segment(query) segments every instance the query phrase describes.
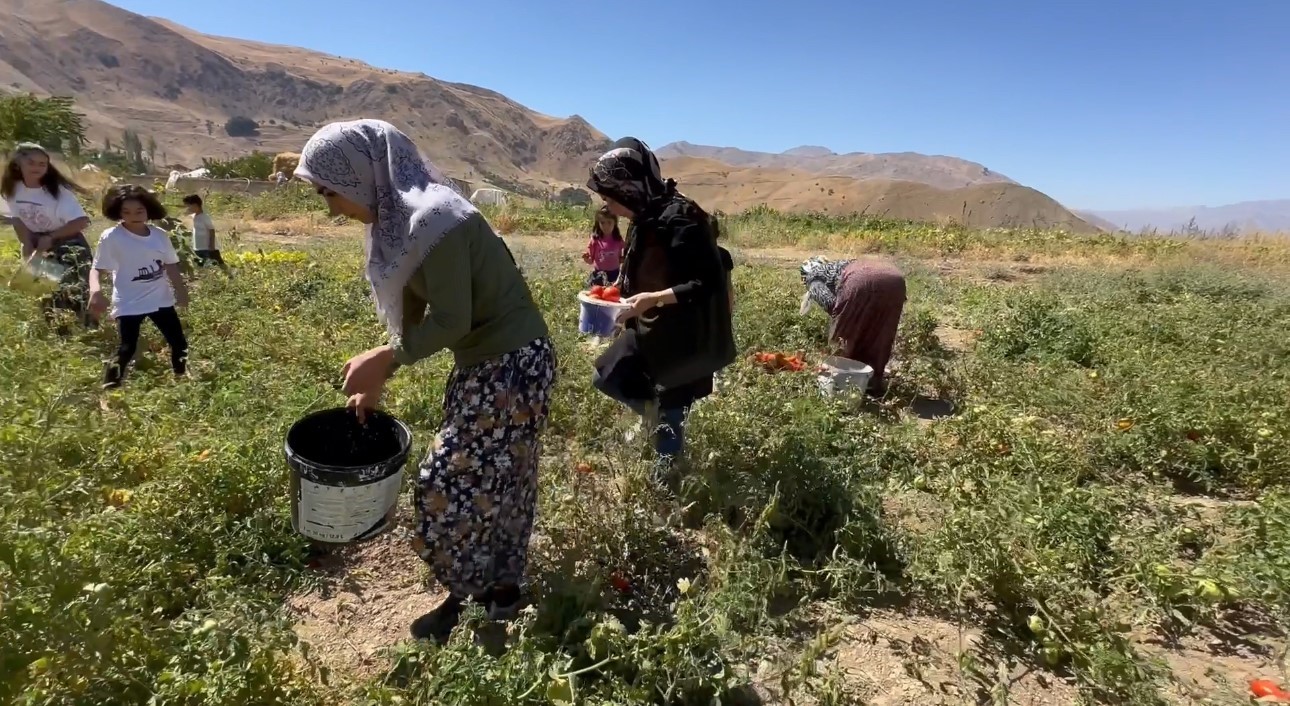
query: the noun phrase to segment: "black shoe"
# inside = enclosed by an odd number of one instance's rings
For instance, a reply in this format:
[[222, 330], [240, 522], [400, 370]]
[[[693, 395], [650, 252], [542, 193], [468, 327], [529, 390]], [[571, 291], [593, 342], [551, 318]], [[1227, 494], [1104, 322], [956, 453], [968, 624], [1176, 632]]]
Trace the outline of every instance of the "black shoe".
[[440, 644], [447, 642], [453, 630], [459, 622], [463, 607], [464, 600], [450, 594], [438, 607], [416, 619], [410, 626], [410, 633], [414, 639], [431, 641]]
[[105, 363], [104, 369], [104, 373], [102, 385], [103, 389], [115, 389], [120, 387], [122, 383], [124, 375], [121, 366], [115, 362]]

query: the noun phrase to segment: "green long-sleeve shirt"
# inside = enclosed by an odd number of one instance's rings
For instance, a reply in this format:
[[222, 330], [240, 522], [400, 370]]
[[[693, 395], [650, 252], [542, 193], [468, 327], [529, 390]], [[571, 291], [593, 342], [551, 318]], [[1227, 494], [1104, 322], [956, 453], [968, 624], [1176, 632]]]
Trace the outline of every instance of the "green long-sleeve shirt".
[[445, 349], [452, 351], [457, 367], [466, 367], [516, 350], [538, 338], [548, 335], [548, 328], [509, 250], [482, 215], [476, 214], [453, 229], [430, 251], [403, 291], [403, 330], [401, 339], [393, 344], [396, 364], [407, 365]]

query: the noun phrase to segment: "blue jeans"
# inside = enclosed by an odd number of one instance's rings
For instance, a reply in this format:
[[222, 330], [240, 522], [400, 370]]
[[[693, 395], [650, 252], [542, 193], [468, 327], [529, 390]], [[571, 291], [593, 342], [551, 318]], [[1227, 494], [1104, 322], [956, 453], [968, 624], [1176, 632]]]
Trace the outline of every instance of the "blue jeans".
[[[684, 425], [689, 409], [683, 407], [679, 408], [659, 409], [656, 427], [648, 431], [652, 436], [657, 462], [668, 463], [681, 457], [684, 451]], [[631, 410], [644, 418], [649, 414], [645, 403], [633, 400], [629, 401], [620, 400]]]
[[668, 461], [680, 458], [684, 450], [684, 425], [688, 410], [684, 408], [674, 408], [670, 409], [661, 409], [659, 413], [658, 426], [654, 432], [654, 444], [656, 453], [660, 461]]

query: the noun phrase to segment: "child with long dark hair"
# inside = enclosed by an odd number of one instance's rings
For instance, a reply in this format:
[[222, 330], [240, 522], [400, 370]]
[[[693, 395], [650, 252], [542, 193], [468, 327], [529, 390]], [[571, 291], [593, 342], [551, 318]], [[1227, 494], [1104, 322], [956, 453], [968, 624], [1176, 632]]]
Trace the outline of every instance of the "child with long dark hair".
[[66, 268], [58, 290], [43, 302], [46, 315], [50, 319], [58, 309], [71, 311], [87, 323], [85, 318], [91, 251], [83, 232], [91, 222], [75, 195], [84, 191], [60, 172], [51, 162], [49, 153], [38, 144], [24, 143], [18, 145], [0, 176], [0, 195], [4, 198], [21, 245], [22, 259], [47, 258]]
[[110, 188], [102, 201], [102, 213], [108, 219], [118, 221], [118, 225], [108, 229], [101, 235], [90, 278], [90, 307], [96, 314], [105, 311], [108, 303], [102, 292], [102, 274], [112, 277], [111, 315], [117, 322], [120, 340], [115, 359], [106, 363], [103, 382], [104, 388], [118, 388], [136, 351], [143, 319], [150, 319], [165, 338], [170, 349], [172, 368], [177, 376], [185, 375], [188, 345], [176, 307], [185, 307], [188, 302], [188, 293], [178, 265], [179, 257], [167, 233], [149, 222], [166, 218], [166, 210], [153, 193], [137, 185], [123, 184]]
[[597, 211], [593, 226], [593, 232], [583, 256], [584, 261], [592, 266], [593, 270], [589, 278], [589, 285], [611, 286], [615, 284], [619, 278], [620, 265], [625, 246], [625, 242], [619, 230], [617, 217], [603, 207]]

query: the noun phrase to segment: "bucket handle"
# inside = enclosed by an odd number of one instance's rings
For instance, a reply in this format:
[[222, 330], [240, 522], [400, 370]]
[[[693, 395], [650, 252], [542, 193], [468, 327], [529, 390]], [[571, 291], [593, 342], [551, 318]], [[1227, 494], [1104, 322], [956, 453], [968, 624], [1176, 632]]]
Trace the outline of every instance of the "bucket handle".
[[336, 390], [326, 390], [318, 395], [315, 399], [307, 404], [296, 413], [297, 417], [298, 418], [308, 413], [324, 399]]
[[11, 274], [6, 286], [11, 286], [19, 274], [29, 270], [31, 264], [39, 253], [33, 250], [32, 254], [24, 261], [20, 267]]

